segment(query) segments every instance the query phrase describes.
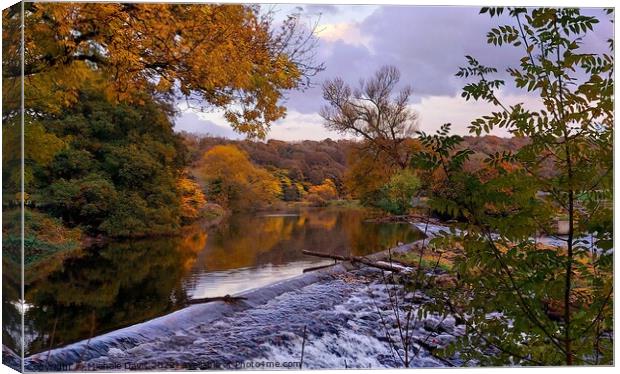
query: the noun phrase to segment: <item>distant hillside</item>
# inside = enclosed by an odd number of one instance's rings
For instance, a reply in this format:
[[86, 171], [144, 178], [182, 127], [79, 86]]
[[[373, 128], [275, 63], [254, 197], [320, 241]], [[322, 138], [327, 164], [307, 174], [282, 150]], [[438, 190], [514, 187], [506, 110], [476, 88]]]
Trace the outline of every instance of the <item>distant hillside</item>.
[[270, 140], [266, 142], [243, 140], [233, 140], [216, 137], [198, 136], [190, 134], [183, 134], [190, 151], [190, 156], [193, 162], [197, 161], [204, 152], [216, 145], [233, 144], [246, 151], [254, 163], [268, 169], [281, 169], [286, 170], [288, 175], [292, 180], [306, 182], [313, 185], [321, 184], [325, 178], [330, 178], [340, 185], [346, 166], [346, 152], [353, 142], [345, 140], [336, 141], [329, 139], [321, 141], [312, 141], [308, 140], [296, 142], [288, 142], [276, 140]]
[[[347, 154], [350, 147], [355, 145], [356, 141], [327, 139], [320, 141], [307, 140], [295, 142], [289, 142], [277, 140], [270, 140], [265, 142], [244, 140], [232, 140], [218, 137], [204, 136], [182, 133], [189, 150], [192, 162], [197, 161], [204, 152], [217, 145], [233, 144], [246, 151], [254, 163], [268, 169], [279, 169], [286, 170], [289, 177], [293, 180], [315, 185], [320, 184], [325, 178], [331, 178], [340, 188], [347, 165]], [[509, 150], [514, 151], [527, 144], [528, 140], [521, 138], [502, 138], [495, 136], [486, 136], [480, 137], [466, 136], [461, 147], [469, 147], [477, 153], [473, 158], [474, 162], [478, 162], [490, 154], [500, 151]]]
[[473, 136], [465, 136], [462, 144], [461, 145], [463, 148], [468, 147], [476, 152], [487, 154], [491, 154], [496, 152], [505, 150], [516, 151], [525, 145], [529, 142], [529, 138], [504, 138], [490, 135], [477, 137]]

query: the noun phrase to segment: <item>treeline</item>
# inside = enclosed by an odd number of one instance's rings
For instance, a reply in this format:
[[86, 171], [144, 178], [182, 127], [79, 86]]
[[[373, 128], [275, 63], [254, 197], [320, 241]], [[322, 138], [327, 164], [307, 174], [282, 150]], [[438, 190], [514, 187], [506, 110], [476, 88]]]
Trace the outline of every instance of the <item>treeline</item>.
[[205, 152], [217, 145], [233, 145], [246, 152], [252, 162], [258, 166], [274, 170], [278, 169], [286, 171], [287, 175], [291, 180], [316, 185], [320, 184], [326, 179], [331, 179], [336, 183], [340, 191], [344, 191], [342, 183], [346, 168], [348, 151], [354, 142], [347, 140], [340, 140], [336, 141], [329, 139], [318, 141], [304, 140], [296, 142], [289, 142], [277, 140], [259, 141], [243, 140], [245, 141], [234, 140], [218, 137], [205, 136], [187, 133], [181, 133], [190, 153], [190, 158], [195, 164]]
[[323, 205], [330, 201], [346, 195], [346, 189], [343, 184], [348, 150], [353, 143], [349, 141], [334, 141], [329, 139], [322, 141], [303, 141], [294, 143], [272, 140], [265, 142], [246, 140], [242, 141], [183, 133], [194, 175], [201, 182], [209, 200], [234, 210], [251, 210], [264, 208], [282, 201], [286, 202], [305, 201], [315, 205]]
[[[259, 141], [237, 140], [183, 132], [182, 136], [188, 151], [193, 173], [202, 183], [208, 199], [235, 210], [243, 210], [265, 207], [279, 201], [305, 201], [312, 205], [324, 205], [331, 199], [357, 199], [370, 206], [374, 205], [390, 212], [400, 212], [404, 207], [394, 207], [395, 201], [383, 201], [382, 191], [394, 195], [400, 190], [413, 187], [407, 180], [411, 175], [405, 173], [390, 180], [396, 172], [383, 155], [368, 157], [365, 142], [360, 141], [327, 139], [320, 141], [307, 140], [292, 142], [277, 140]], [[503, 138], [489, 135], [481, 137], [466, 136], [460, 146], [473, 149], [476, 153], [468, 162], [466, 167], [473, 170], [480, 167], [484, 159], [497, 152], [514, 151], [528, 143], [526, 138]], [[411, 137], [407, 143], [412, 153], [421, 149], [418, 141]], [[394, 198], [400, 201], [407, 200], [403, 196]]]

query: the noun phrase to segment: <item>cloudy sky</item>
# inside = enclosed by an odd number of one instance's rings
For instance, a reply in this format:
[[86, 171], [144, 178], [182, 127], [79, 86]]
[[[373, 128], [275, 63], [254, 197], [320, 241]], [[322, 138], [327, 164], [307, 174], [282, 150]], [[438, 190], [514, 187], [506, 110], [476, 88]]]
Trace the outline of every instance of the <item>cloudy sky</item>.
[[[421, 131], [432, 132], [444, 123], [452, 123], [454, 132], [466, 134], [469, 123], [479, 116], [489, 113], [493, 108], [485, 103], [466, 102], [459, 96], [465, 81], [454, 76], [459, 66], [465, 66], [465, 55], [473, 55], [483, 64], [496, 67], [501, 71], [514, 64], [521, 56], [521, 51], [513, 47], [494, 47], [486, 44], [486, 32], [499, 23], [513, 23], [508, 19], [498, 19], [479, 14], [479, 7], [459, 7], [340, 5], [307, 5], [303, 6], [278, 6], [279, 15], [301, 11], [307, 23], [319, 22], [316, 32], [319, 42], [317, 59], [325, 63], [326, 69], [317, 76], [314, 87], [303, 92], [288, 92], [284, 102], [288, 109], [287, 117], [273, 124], [268, 138], [286, 140], [340, 138], [344, 136], [324, 129], [318, 111], [324, 104], [319, 86], [324, 80], [339, 77], [354, 85], [363, 77], [368, 77], [383, 65], [395, 65], [401, 72], [401, 83], [411, 85], [413, 90], [411, 105], [419, 114]], [[219, 112], [199, 112], [180, 105], [183, 114], [176, 119], [176, 129], [242, 139], [241, 135], [234, 133]], [[584, 42], [583, 48], [591, 52], [607, 52], [607, 39], [613, 36], [613, 26], [599, 9], [583, 9], [582, 13], [599, 15], [601, 21]], [[526, 96], [522, 91], [509, 87], [500, 92], [507, 103], [522, 102], [532, 107], [540, 106], [535, 98]], [[506, 133], [496, 132], [500, 136]]]

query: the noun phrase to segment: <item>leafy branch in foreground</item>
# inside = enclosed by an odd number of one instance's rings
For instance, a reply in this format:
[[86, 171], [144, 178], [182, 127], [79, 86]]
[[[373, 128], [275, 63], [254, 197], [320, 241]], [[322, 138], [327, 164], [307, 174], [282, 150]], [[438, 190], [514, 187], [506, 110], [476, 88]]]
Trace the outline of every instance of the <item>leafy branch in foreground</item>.
[[[469, 156], [467, 151], [456, 152], [455, 138], [449, 136], [447, 127], [432, 137], [422, 133], [419, 139], [433, 151], [419, 155], [417, 166], [432, 172], [441, 168], [451, 189], [450, 194], [432, 193], [429, 205], [436, 211], [460, 220], [461, 234], [432, 240], [434, 246], [457, 246], [461, 248], [451, 270], [458, 275], [458, 284], [452, 291], [438, 290], [435, 298], [445, 301], [437, 308], [466, 317], [469, 330], [450, 350], [458, 349], [463, 358], [482, 364], [507, 365], [610, 364], [613, 360], [613, 265], [611, 249], [613, 236], [611, 201], [613, 197], [611, 172], [613, 168], [613, 54], [589, 52], [581, 40], [599, 21], [596, 17], [581, 15], [578, 9], [484, 8], [481, 13], [508, 14], [513, 23], [492, 29], [486, 39], [491, 45], [519, 47], [524, 53], [517, 66], [506, 69], [517, 88], [525, 90], [530, 97], [539, 99], [538, 105], [505, 102], [499, 90], [506, 82], [490, 78], [498, 70], [483, 65], [473, 57], [467, 56], [468, 65], [460, 69], [456, 76], [475, 80], [464, 87], [462, 96], [467, 100], [484, 100], [498, 109], [471, 122], [470, 132], [479, 135], [501, 127], [514, 136], [529, 139], [528, 144], [517, 151], [490, 154], [482, 169], [469, 173], [447, 165], [460, 164]], [[553, 164], [553, 175], [542, 173], [542, 168]], [[566, 223], [566, 230], [560, 229], [560, 223]]]

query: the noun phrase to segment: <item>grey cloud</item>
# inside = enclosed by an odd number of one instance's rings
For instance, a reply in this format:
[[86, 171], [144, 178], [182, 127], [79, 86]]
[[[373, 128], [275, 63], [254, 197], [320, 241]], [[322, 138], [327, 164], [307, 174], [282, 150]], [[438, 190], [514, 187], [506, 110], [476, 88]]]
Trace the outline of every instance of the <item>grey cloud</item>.
[[306, 13], [311, 14], [322, 14], [331, 15], [338, 14], [340, 11], [336, 5], [322, 4], [309, 4], [304, 6]]
[[174, 130], [179, 131], [184, 131], [197, 134], [208, 134], [214, 136], [219, 136], [228, 138], [239, 139], [244, 138], [240, 134], [236, 133], [229, 127], [218, 126], [218, 125], [211, 121], [200, 118], [197, 114], [190, 112], [184, 112], [175, 118]]
[[340, 40], [333, 42], [328, 42], [321, 40], [320, 42], [318, 59], [326, 62], [326, 70], [322, 72], [316, 77], [314, 86], [304, 91], [290, 91], [286, 93], [287, 100], [283, 103], [290, 108], [303, 113], [316, 113], [323, 104], [321, 85], [325, 80], [338, 76], [354, 84], [362, 77], [367, 76], [386, 63], [379, 56], [373, 55], [369, 49], [364, 46], [348, 44]]
[[[329, 78], [339, 76], [354, 85], [360, 78], [370, 75], [379, 67], [387, 64], [394, 65], [402, 71], [402, 82], [412, 86], [416, 98], [435, 95], [456, 96], [466, 82], [454, 76], [459, 67], [466, 64], [465, 55], [473, 55], [484, 65], [498, 67], [500, 79], [509, 80], [504, 69], [517, 63], [523, 53], [521, 49], [512, 47], [494, 47], [486, 43], [486, 33], [495, 25], [513, 23], [507, 16], [492, 19], [487, 15], [480, 15], [477, 7], [382, 6], [358, 24], [363, 34], [371, 37], [370, 48], [360, 45], [348, 44], [340, 40], [332, 43], [321, 39], [319, 47], [319, 59], [325, 62], [327, 69], [315, 78], [318, 84]], [[290, 92], [286, 103], [291, 109], [306, 113], [316, 112], [322, 106], [321, 87], [316, 87], [305, 92]], [[601, 22], [584, 42], [584, 49], [600, 52], [606, 50], [607, 39], [613, 35], [613, 26], [603, 18]], [[600, 10], [586, 9], [584, 13], [602, 15]], [[512, 93], [519, 91], [508, 84], [505, 91]]]
[[[478, 16], [478, 8], [446, 7], [385, 6], [378, 9], [358, 24], [361, 32], [371, 38], [370, 48], [357, 44], [349, 44], [341, 40], [331, 42], [321, 39], [319, 49], [319, 59], [325, 62], [326, 70], [316, 77], [317, 84], [337, 76], [352, 84], [356, 84], [360, 78], [368, 76], [383, 65], [393, 65], [399, 68], [402, 74], [401, 82], [412, 86], [417, 98], [430, 95], [455, 95], [463, 84], [454, 77], [458, 67], [464, 63], [466, 54], [479, 55], [483, 52], [487, 59], [481, 58], [481, 62], [491, 64], [499, 58], [499, 54], [486, 52], [485, 34], [491, 24], [486, 17]], [[305, 113], [316, 112], [322, 106], [321, 89], [317, 87], [305, 92], [290, 92], [286, 103], [290, 108]]]
[[377, 55], [386, 56], [393, 60], [393, 64], [400, 68], [403, 75], [403, 79], [412, 85], [417, 95], [454, 95], [463, 84], [453, 76], [464, 63], [466, 55], [477, 56], [483, 64], [496, 65], [507, 58], [510, 51], [492, 48], [486, 45], [485, 35], [492, 24], [488, 17], [478, 15], [479, 9], [472, 7], [414, 7], [392, 6], [381, 8], [366, 19], [361, 26], [363, 30], [373, 36], [372, 47]]

